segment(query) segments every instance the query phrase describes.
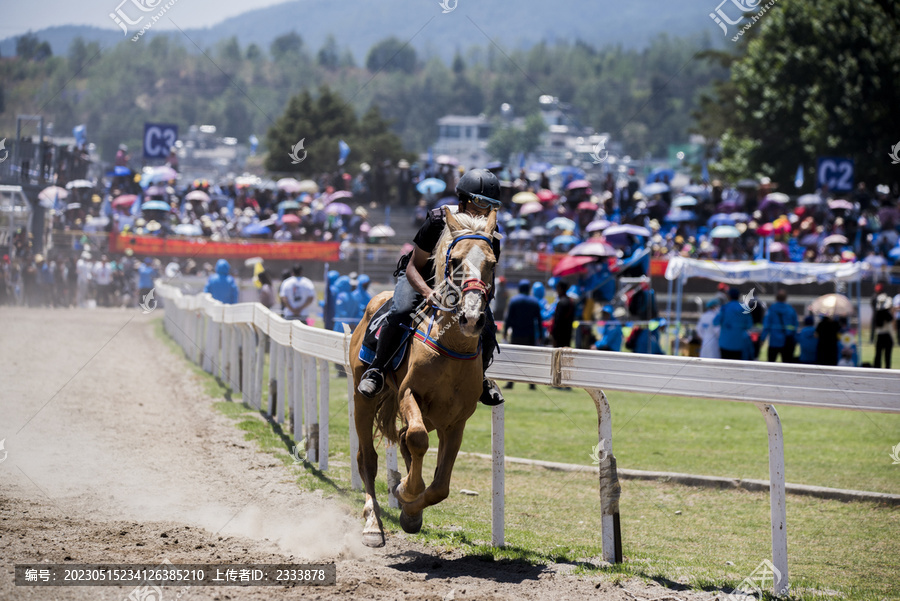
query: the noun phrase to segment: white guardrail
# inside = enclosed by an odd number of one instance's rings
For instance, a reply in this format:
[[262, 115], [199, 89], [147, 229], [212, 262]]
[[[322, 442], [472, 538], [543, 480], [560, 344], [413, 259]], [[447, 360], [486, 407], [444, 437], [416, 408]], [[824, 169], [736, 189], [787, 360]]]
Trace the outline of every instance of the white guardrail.
[[[900, 414], [900, 371], [731, 361], [668, 356], [501, 345], [501, 352], [487, 374], [496, 379], [586, 389], [598, 411], [598, 438], [604, 452], [599, 457], [602, 558], [610, 562], [621, 562], [621, 539], [618, 525], [619, 488], [612, 446], [611, 411], [603, 390], [612, 390], [755, 403], [767, 422], [769, 448], [772, 562], [782, 575], [778, 588], [785, 591], [788, 584], [784, 451], [781, 423], [774, 404]], [[329, 362], [349, 367], [350, 334], [310, 327], [297, 321], [287, 321], [257, 303], [223, 305], [207, 294], [187, 296], [174, 286], [158, 283], [156, 289], [163, 301], [165, 329], [182, 347], [189, 358], [208, 372], [230, 383], [248, 405], [261, 410], [265, 353], [268, 341], [270, 354], [268, 412], [278, 423], [284, 423], [288, 407], [294, 440], [306, 440], [306, 460], [328, 470]], [[504, 545], [504, 405], [492, 408], [492, 544]], [[362, 490], [357, 463], [358, 443], [354, 426], [353, 379], [347, 378], [352, 488]], [[397, 471], [397, 449], [390, 444], [386, 450], [388, 474]], [[397, 508], [397, 501], [391, 495], [390, 505]]]

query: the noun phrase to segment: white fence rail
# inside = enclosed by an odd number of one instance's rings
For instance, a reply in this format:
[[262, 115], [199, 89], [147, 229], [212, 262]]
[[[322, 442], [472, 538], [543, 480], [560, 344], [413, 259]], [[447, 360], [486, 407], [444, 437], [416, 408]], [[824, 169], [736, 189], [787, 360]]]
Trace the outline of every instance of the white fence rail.
[[[784, 449], [781, 422], [773, 404], [891, 413], [900, 413], [900, 371], [745, 362], [693, 358], [501, 345], [501, 352], [487, 373], [493, 378], [548, 385], [584, 388], [595, 402], [598, 414], [598, 439], [603, 448], [600, 457], [601, 539], [603, 560], [621, 562], [621, 542], [618, 525], [619, 489], [612, 443], [611, 411], [604, 391], [612, 390], [753, 403], [760, 409], [767, 423], [769, 444], [772, 562], [782, 575], [776, 594], [788, 586], [787, 538], [785, 502]], [[185, 296], [174, 286], [157, 284], [158, 295], [163, 298], [166, 331], [181, 345], [188, 357], [208, 372], [224, 380], [243, 395], [244, 403], [261, 410], [266, 346], [270, 355], [268, 412], [280, 424], [289, 416], [295, 441], [306, 440], [306, 459], [328, 470], [329, 362], [349, 367], [350, 332], [341, 333], [310, 327], [297, 321], [287, 321], [256, 303], [221, 305], [207, 294]], [[492, 543], [498, 547], [504, 545], [504, 405], [492, 408]], [[354, 425], [351, 377], [347, 379], [350, 432], [351, 487], [362, 489], [356, 462], [358, 447]], [[386, 452], [389, 481], [397, 477], [397, 450], [389, 447]], [[396, 507], [396, 498], [389, 498], [390, 505]]]

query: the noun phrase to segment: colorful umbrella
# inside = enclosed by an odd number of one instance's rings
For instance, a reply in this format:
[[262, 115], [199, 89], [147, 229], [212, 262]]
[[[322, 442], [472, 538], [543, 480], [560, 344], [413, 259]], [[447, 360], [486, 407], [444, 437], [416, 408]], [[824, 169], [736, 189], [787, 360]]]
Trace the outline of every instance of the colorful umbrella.
[[819, 195], [813, 194], [806, 194], [799, 197], [797, 201], [798, 205], [803, 206], [809, 206], [820, 205], [823, 199]]
[[617, 252], [616, 249], [601, 238], [599, 239], [591, 239], [572, 248], [567, 254], [574, 256], [583, 256], [606, 257], [616, 256]]
[[145, 192], [145, 197], [158, 196], [165, 196], [166, 192], [165, 187], [161, 186], [154, 185], [147, 188]]
[[848, 244], [848, 240], [845, 236], [841, 235], [832, 235], [823, 239], [821, 245], [824, 247], [833, 244]]
[[519, 192], [512, 197], [512, 202], [518, 204], [524, 204], [532, 202], [538, 202], [539, 198], [536, 194], [530, 191], [523, 191]]
[[434, 195], [443, 192], [446, 188], [446, 183], [442, 180], [435, 178], [428, 178], [423, 180], [416, 185], [416, 188], [419, 193], [426, 195]]
[[623, 225], [615, 225], [611, 226], [604, 231], [604, 236], [607, 237], [616, 235], [627, 234], [646, 237], [651, 235], [650, 230], [644, 227], [631, 224], [625, 224]]
[[298, 192], [304, 192], [310, 194], [317, 194], [319, 191], [319, 187], [317, 183], [312, 180], [307, 179], [299, 182], [298, 188]]
[[209, 202], [210, 198], [207, 193], [201, 190], [194, 190], [185, 195], [185, 200], [194, 201]]
[[298, 202], [294, 200], [287, 200], [279, 203], [278, 208], [283, 211], [286, 210], [293, 210], [300, 209], [302, 205]]
[[393, 237], [395, 235], [395, 231], [389, 226], [385, 224], [381, 224], [372, 227], [367, 235], [371, 238]]
[[157, 200], [154, 200], [145, 202], [141, 205], [141, 211], [170, 211], [171, 209], [170, 205], [165, 202]]
[[578, 179], [571, 182], [566, 186], [566, 190], [571, 190], [589, 188], [591, 184], [586, 180], [582, 179]]
[[299, 224], [301, 220], [299, 216], [294, 214], [286, 214], [281, 217], [281, 222], [285, 224]]
[[176, 235], [187, 236], [201, 236], [203, 232], [201, 226], [189, 223], [177, 224], [173, 229], [173, 231]]
[[710, 233], [710, 238], [718, 238], [722, 239], [727, 238], [737, 238], [741, 235], [739, 230], [735, 226], [727, 225], [721, 225], [712, 229]]
[[268, 225], [259, 222], [248, 225], [244, 228], [241, 233], [243, 236], [247, 236], [266, 235], [271, 234], [271, 230]]
[[736, 222], [736, 220], [728, 214], [724, 213], [718, 213], [710, 218], [707, 223], [710, 226], [714, 227], [718, 225], [734, 225]]
[[334, 192], [325, 199], [325, 203], [330, 203], [339, 200], [352, 198], [353, 196], [352, 192], [343, 190]]
[[64, 200], [68, 198], [70, 192], [59, 186], [50, 186], [39, 192], [38, 197], [43, 207], [47, 208], [51, 208], [57, 199], [60, 200]]
[[600, 208], [597, 204], [589, 201], [583, 201], [577, 205], [577, 210], [595, 211]]
[[810, 312], [820, 315], [827, 315], [831, 317], [838, 316], [850, 316], [854, 314], [855, 310], [853, 304], [846, 296], [838, 294], [826, 294], [815, 299], [809, 306]]
[[297, 179], [289, 177], [280, 179], [276, 183], [276, 188], [284, 191], [290, 194], [295, 194], [300, 192], [300, 183]]
[[125, 194], [117, 197], [112, 201], [111, 205], [113, 208], [120, 209], [131, 207], [137, 199], [137, 196], [133, 194]]
[[570, 219], [563, 217], [556, 217], [548, 222], [545, 226], [549, 229], [574, 230], [576, 226], [575, 222]]
[[542, 202], [549, 202], [557, 199], [558, 195], [551, 191], [545, 189], [541, 189], [537, 194], [538, 200]]
[[601, 231], [609, 227], [612, 223], [604, 219], [602, 219], [593, 221], [586, 226], [585, 230], [590, 233]]
[[572, 235], [561, 235], [554, 238], [551, 243], [553, 247], [561, 246], [574, 245], [579, 244], [581, 240], [577, 237]]
[[666, 216], [665, 220], [673, 223], [694, 221], [698, 220], [697, 214], [692, 211], [675, 209], [677, 210], [670, 211]]
[[173, 180], [177, 178], [178, 174], [175, 170], [168, 166], [162, 166], [160, 167], [152, 168], [144, 172], [141, 177], [141, 182], [149, 184], [159, 182], [165, 182]]
[[833, 210], [853, 210], [853, 204], [846, 200], [842, 199], [836, 199], [828, 202], [829, 208]]
[[669, 186], [660, 182], [652, 183], [644, 187], [641, 191], [645, 196], [652, 196], [657, 194], [661, 194], [670, 190]]
[[778, 192], [774, 192], [766, 195], [765, 200], [775, 202], [781, 204], [788, 203], [790, 199], [788, 195], [783, 193]]
[[447, 155], [439, 155], [435, 160], [436, 163], [439, 164], [455, 166], [459, 165], [459, 160], [451, 156]]
[[585, 266], [597, 260], [597, 257], [589, 256], [573, 256], [567, 255], [560, 260], [552, 270], [552, 276], [561, 277], [582, 273], [586, 271]]
[[523, 216], [542, 212], [544, 209], [543, 205], [539, 202], [536, 201], [523, 204], [519, 211], [519, 215]]
[[681, 195], [672, 200], [672, 208], [692, 207], [698, 205], [698, 200], [692, 196], [686, 195]]
[[325, 210], [327, 214], [340, 215], [353, 215], [353, 210], [348, 204], [337, 202], [335, 202], [328, 205]]

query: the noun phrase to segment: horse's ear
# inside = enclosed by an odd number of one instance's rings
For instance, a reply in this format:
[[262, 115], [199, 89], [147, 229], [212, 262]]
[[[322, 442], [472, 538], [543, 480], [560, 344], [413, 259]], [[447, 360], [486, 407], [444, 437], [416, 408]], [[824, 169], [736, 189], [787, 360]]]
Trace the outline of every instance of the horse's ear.
[[497, 221], [497, 211], [491, 211], [487, 218], [487, 228], [486, 226], [487, 231], [492, 232], [496, 231]]
[[456, 216], [453, 212], [449, 210], [445, 210], [445, 220], [451, 232], [455, 232], [461, 228], [458, 220]]

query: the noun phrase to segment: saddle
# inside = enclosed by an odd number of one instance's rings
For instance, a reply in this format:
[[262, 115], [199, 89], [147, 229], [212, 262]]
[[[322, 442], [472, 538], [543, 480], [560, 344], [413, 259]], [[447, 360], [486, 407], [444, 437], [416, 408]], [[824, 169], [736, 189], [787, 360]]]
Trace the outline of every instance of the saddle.
[[[371, 365], [375, 357], [378, 338], [381, 332], [382, 326], [386, 321], [391, 305], [390, 299], [387, 299], [374, 313], [365, 333], [358, 357], [367, 366]], [[404, 334], [401, 344], [387, 368], [392, 371], [396, 371], [404, 359], [409, 344], [411, 331], [407, 330]]]

